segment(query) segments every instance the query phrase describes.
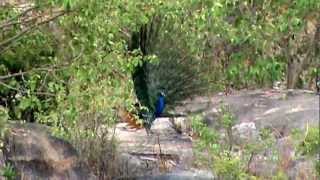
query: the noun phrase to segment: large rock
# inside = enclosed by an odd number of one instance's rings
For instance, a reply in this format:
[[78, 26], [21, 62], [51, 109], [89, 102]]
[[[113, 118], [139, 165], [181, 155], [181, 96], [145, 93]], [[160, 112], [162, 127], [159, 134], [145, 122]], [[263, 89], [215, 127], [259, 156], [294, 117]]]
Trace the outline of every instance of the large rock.
[[198, 170], [192, 169], [193, 170], [185, 171], [181, 171], [164, 174], [159, 175], [147, 176], [137, 177], [134, 179], [139, 180], [212, 180], [216, 179], [215, 177], [211, 172], [202, 170]]
[[157, 175], [172, 172], [176, 170], [180, 170], [189, 169], [192, 165], [194, 161], [192, 147], [192, 143], [189, 137], [185, 135], [177, 133], [177, 132], [170, 118], [157, 118], [153, 124], [151, 129], [152, 133], [148, 135], [144, 129], [128, 129], [126, 125], [122, 123], [118, 124], [115, 133], [119, 143], [122, 154], [121, 166], [125, 167], [131, 176]]
[[[307, 163], [308, 167], [312, 166], [305, 161], [297, 161], [295, 155], [294, 148], [292, 142], [286, 137], [290, 135], [291, 130], [297, 128], [303, 131], [307, 125], [312, 126], [317, 125], [318, 113], [318, 97], [313, 93], [297, 90], [293, 91], [271, 90], [255, 90], [253, 91], [240, 91], [228, 96], [220, 95], [215, 95], [211, 97], [197, 97], [184, 101], [181, 106], [177, 107], [173, 114], [203, 114], [208, 125], [218, 131], [224, 137], [225, 133], [218, 121], [221, 103], [229, 105], [232, 113], [234, 114], [236, 120], [235, 124], [232, 128], [233, 140], [235, 143], [234, 149], [240, 149], [241, 154], [242, 145], [259, 143], [261, 141], [260, 130], [266, 128], [271, 130], [272, 134], [276, 136], [274, 147], [269, 147], [263, 152], [257, 152], [252, 158], [248, 168], [249, 172], [259, 176], [269, 178], [279, 172], [279, 168], [282, 168], [289, 177], [297, 178], [302, 175], [295, 174], [295, 169], [300, 168]], [[187, 135], [190, 128], [190, 119], [181, 117], [177, 118], [158, 118], [155, 122], [152, 127], [153, 134], [148, 136], [144, 129], [134, 130], [127, 129], [125, 124], [118, 124], [115, 134], [120, 144], [120, 148], [123, 152], [123, 163], [132, 177], [141, 176], [141, 179], [197, 179], [206, 178], [213, 179], [213, 176], [206, 176], [200, 175], [192, 170], [194, 164], [193, 149], [192, 141]], [[275, 149], [277, 154], [279, 154], [280, 161], [274, 158], [274, 153], [271, 149]], [[308, 170], [306, 175], [311, 175]]]
[[251, 160], [249, 166], [249, 172], [254, 175], [261, 177], [265, 179], [270, 179], [274, 176], [280, 171], [284, 173], [291, 179], [316, 179], [316, 176], [314, 160], [313, 158], [301, 157], [296, 157], [295, 153], [295, 149], [293, 141], [290, 137], [287, 137], [276, 140], [275, 147], [271, 147], [260, 153], [254, 155]]
[[314, 126], [318, 125], [319, 109], [318, 101], [319, 97], [315, 93], [303, 90], [292, 90], [288, 91], [280, 90], [243, 90], [227, 96], [223, 95], [215, 95], [211, 97], [198, 97], [184, 101], [182, 106], [176, 108], [176, 112], [182, 113], [197, 113], [200, 111], [205, 117], [205, 122], [216, 129], [217, 122], [219, 115], [219, 107], [222, 103], [230, 106], [230, 108], [236, 119], [238, 124], [246, 122], [247, 123], [253, 122], [258, 130], [265, 128], [271, 128], [280, 132], [285, 136], [293, 129], [297, 128], [303, 130], [306, 128], [307, 124], [310, 126]]
[[271, 178], [276, 175], [276, 173], [280, 170], [285, 173], [288, 169], [291, 169], [294, 163], [294, 156], [295, 154], [292, 139], [288, 137], [287, 138], [283, 138], [279, 139], [275, 142], [274, 146], [268, 147], [263, 151], [259, 153], [253, 155], [253, 156], [249, 163], [249, 171], [251, 174], [258, 175], [256, 176], [267, 178], [265, 179]]
[[258, 141], [259, 139], [259, 133], [255, 125], [255, 123], [251, 122], [243, 122], [232, 127], [232, 134], [234, 143], [238, 145], [250, 143], [254, 143]]
[[24, 124], [13, 123], [7, 136], [6, 141], [4, 154], [6, 161], [11, 163], [15, 168], [18, 175], [17, 179], [26, 179], [30, 180], [37, 179], [81, 179], [85, 180], [90, 179], [95, 179], [95, 177], [90, 174], [87, 167], [81, 166], [78, 157], [77, 153], [73, 147], [68, 143], [60, 139], [51, 136], [47, 128], [41, 125], [28, 123]]
[[303, 159], [295, 160], [292, 168], [288, 169], [287, 173], [289, 178], [292, 179], [309, 179], [314, 180], [319, 179], [319, 175], [318, 172], [315, 171], [315, 166], [314, 159], [316, 158], [311, 158], [313, 159]]
[[319, 108], [319, 97], [313, 92], [302, 90], [246, 90], [239, 91], [227, 96], [220, 94], [209, 97], [199, 97], [187, 100], [183, 103], [184, 105], [176, 108], [178, 113], [197, 113], [200, 111], [195, 107], [201, 107], [200, 110], [204, 117], [204, 122], [210, 127], [216, 130], [224, 137], [225, 133], [219, 121], [220, 112], [219, 108], [222, 104], [230, 106], [230, 109], [236, 120], [233, 130], [233, 142], [241, 147], [249, 143], [259, 143], [261, 139], [260, 135], [263, 129], [271, 130], [272, 137], [274, 137], [275, 143], [272, 147], [268, 147], [262, 152], [254, 154], [249, 165], [249, 172], [255, 175], [267, 178], [270, 178], [281, 170], [292, 179], [309, 179], [307, 177], [314, 177], [314, 166], [310, 159], [306, 159], [295, 152], [296, 148], [293, 144], [299, 143], [297, 139], [290, 139], [293, 130], [299, 130], [305, 133], [306, 127], [318, 126]]

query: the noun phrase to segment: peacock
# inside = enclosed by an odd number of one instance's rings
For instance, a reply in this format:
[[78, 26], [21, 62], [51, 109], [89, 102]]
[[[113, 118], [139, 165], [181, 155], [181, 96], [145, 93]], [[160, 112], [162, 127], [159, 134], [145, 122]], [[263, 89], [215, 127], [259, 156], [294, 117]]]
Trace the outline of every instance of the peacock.
[[139, 118], [143, 120], [143, 125], [149, 134], [152, 125], [156, 118], [163, 116], [175, 116], [171, 111], [184, 100], [195, 95], [200, 94], [206, 91], [205, 84], [201, 76], [201, 72], [199, 72], [191, 58], [183, 61], [181, 59], [173, 57], [165, 57], [159, 54], [158, 56], [160, 59], [158, 63], [153, 63], [146, 61], [140, 66], [136, 68], [132, 76], [134, 84], [135, 92], [138, 102], [136, 106], [139, 112]]
[[[132, 79], [134, 84], [134, 88], [137, 99], [136, 108], [140, 119], [143, 120], [143, 125], [148, 132], [156, 118], [163, 116], [168, 116], [177, 105], [187, 98], [206, 92], [208, 88], [208, 81], [204, 75], [205, 70], [208, 66], [202, 63], [199, 58], [185, 53], [179, 48], [172, 48], [172, 43], [167, 40], [160, 41], [154, 33], [157, 28], [152, 25], [148, 28], [147, 26], [143, 26], [140, 31], [132, 35], [132, 37], [129, 50], [140, 50], [142, 54], [143, 60], [141, 64], [135, 67], [132, 73]], [[155, 55], [159, 61], [153, 62], [148, 61], [148, 55]]]
[[143, 125], [145, 128], [148, 134], [151, 132], [150, 130], [153, 123], [155, 119], [161, 116], [165, 108], [165, 94], [164, 89], [160, 89], [156, 97], [152, 96], [151, 97], [149, 91], [150, 85], [148, 80], [148, 76], [147, 69], [148, 63], [146, 62], [145, 61], [141, 67], [137, 67], [132, 75], [135, 88], [135, 92], [138, 100], [139, 102], [135, 104], [136, 109], [138, 110], [138, 114], [139, 118], [143, 120]]

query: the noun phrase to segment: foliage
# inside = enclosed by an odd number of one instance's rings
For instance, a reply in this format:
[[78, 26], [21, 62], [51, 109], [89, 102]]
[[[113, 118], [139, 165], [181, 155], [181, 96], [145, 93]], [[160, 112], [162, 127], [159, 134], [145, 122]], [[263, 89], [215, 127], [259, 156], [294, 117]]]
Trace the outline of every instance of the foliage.
[[288, 180], [288, 178], [286, 174], [284, 172], [280, 171], [271, 179], [276, 180]]
[[3, 167], [2, 172], [2, 176], [5, 177], [6, 180], [12, 180], [16, 179], [16, 173], [14, 168], [11, 164], [7, 164]]
[[[275, 81], [284, 79], [286, 59], [285, 53], [281, 52], [287, 47], [281, 45], [288, 34], [298, 35], [309, 22], [313, 22], [314, 18], [308, 19], [312, 15], [317, 16], [317, 10], [319, 3], [315, 1], [308, 3], [301, 1], [294, 3], [283, 1], [279, 2], [251, 1], [230, 1], [220, 0], [215, 2], [205, 1], [193, 1], [187, 0], [176, 2], [148, 1], [137, 1], [133, 2], [121, 1], [112, 2], [94, 1], [89, 4], [82, 0], [66, 0], [62, 1], [51, 1], [47, 4], [40, 1], [36, 1], [37, 8], [34, 14], [44, 9], [61, 9], [70, 13], [47, 25], [33, 30], [10, 45], [10, 48], [1, 54], [2, 74], [13, 73], [30, 70], [40, 66], [49, 65], [46, 70], [33, 71], [21, 77], [4, 80], [7, 86], [2, 85], [0, 90], [3, 96], [12, 97], [6, 99], [7, 106], [10, 106], [10, 116], [14, 119], [26, 119], [30, 121], [38, 121], [49, 124], [58, 124], [56, 114], [54, 109], [67, 109], [63, 107], [58, 107], [64, 99], [55, 95], [68, 97], [71, 91], [73, 95], [67, 99], [83, 97], [82, 92], [90, 91], [88, 87], [94, 86], [98, 80], [103, 84], [94, 94], [99, 94], [106, 85], [115, 87], [117, 94], [124, 93], [121, 97], [127, 107], [130, 103], [127, 97], [132, 97], [132, 83], [129, 74], [147, 58], [141, 56], [141, 49], [130, 49], [133, 34], [139, 31], [142, 26], [147, 25], [150, 32], [157, 30], [150, 35], [146, 48], [149, 52], [150, 57], [158, 56], [161, 62], [173, 62], [186, 57], [191, 60], [196, 62], [197, 72], [202, 72], [201, 79], [206, 79], [208, 88], [219, 89], [228, 84], [232, 84], [237, 88], [261, 86], [270, 86]], [[19, 15], [19, 11], [13, 8], [1, 7], [3, 10], [0, 16], [3, 21]], [[22, 31], [21, 26], [13, 26], [5, 30], [5, 35], [0, 39], [4, 40]], [[75, 118], [73, 111], [68, 100], [69, 114]], [[81, 83], [81, 94], [73, 93], [78, 90]], [[110, 95], [100, 93], [102, 98]], [[120, 83], [120, 81], [128, 81], [126, 85]], [[169, 61], [164, 61], [169, 57], [174, 57]], [[31, 26], [34, 24], [25, 24]]]
[[231, 112], [230, 107], [226, 105], [222, 105], [220, 108], [220, 114], [219, 122], [226, 131], [227, 137], [228, 138], [229, 150], [233, 149], [232, 148], [233, 142], [233, 135], [232, 128], [235, 124], [236, 123], [236, 119]]
[[6, 125], [7, 121], [9, 118], [8, 114], [7, 109], [3, 108], [5, 107], [0, 106], [0, 139], [2, 139], [6, 130]]
[[235, 82], [234, 86], [237, 88], [244, 88], [253, 87], [256, 85], [261, 86], [259, 87], [267, 86], [271, 87], [274, 82], [277, 81], [281, 81], [282, 79], [285, 67], [284, 63], [273, 60], [266, 60], [260, 59], [262, 60], [257, 60], [256, 64], [253, 66], [248, 66], [241, 64], [237, 63], [230, 65], [230, 67], [227, 72], [227, 80], [233, 82]]
[[[133, 68], [140, 59], [136, 54], [129, 55], [126, 46], [126, 42], [120, 30], [124, 27], [137, 28], [140, 24], [137, 12], [142, 12], [135, 8], [137, 3], [133, 3], [129, 12], [124, 14], [126, 2], [111, 1], [107, 3], [103, 1], [87, 1], [79, 0], [68, 3], [56, 1], [50, 1], [51, 5], [44, 3], [39, 2], [40, 9], [47, 9], [51, 6], [59, 8], [61, 4], [71, 13], [33, 31], [25, 35], [11, 45], [9, 49], [0, 54], [1, 64], [5, 66], [1, 75], [18, 73], [20, 75], [7, 78], [0, 86], [1, 96], [6, 98], [4, 105], [10, 109], [10, 118], [31, 121], [35, 121], [49, 125], [53, 127], [53, 131], [56, 135], [70, 140], [78, 149], [84, 160], [91, 158], [92, 161], [97, 163], [91, 166], [103, 178], [102, 171], [98, 166], [104, 166], [104, 163], [98, 163], [96, 156], [102, 155], [107, 149], [107, 144], [108, 139], [106, 134], [117, 118], [115, 107], [127, 107], [133, 102], [132, 85], [130, 74]], [[19, 31], [21, 27], [13, 27], [12, 32]], [[1, 20], [10, 19], [5, 14]], [[21, 58], [26, 63], [20, 63]], [[10, 38], [10, 33], [5, 38]], [[8, 7], [8, 11], [14, 11]], [[105, 147], [99, 148], [94, 149], [93, 147]]]
[[319, 128], [315, 127], [311, 127], [307, 133], [305, 138], [303, 142], [303, 146], [301, 148], [302, 152], [306, 154], [313, 155], [317, 154], [320, 150], [320, 144], [318, 136], [319, 138]]
[[[203, 120], [200, 115], [193, 116], [192, 121], [192, 131], [197, 135], [195, 141], [196, 156], [199, 164], [202, 166], [209, 167], [220, 179], [259, 179], [259, 178], [249, 173], [249, 166], [253, 157], [259, 154], [271, 153], [265, 160], [271, 163], [279, 163], [280, 166], [282, 160], [278, 151], [275, 147], [276, 140], [270, 128], [261, 129], [260, 134], [260, 140], [237, 146], [234, 142], [230, 141], [230, 137], [232, 137], [232, 130], [231, 132], [231, 136], [225, 139], [223, 133], [228, 136], [228, 129], [230, 129], [234, 126], [235, 120], [227, 106], [222, 106], [222, 110], [220, 112], [220, 118], [218, 126], [223, 128], [224, 130], [211, 128], [207, 126], [203, 122]], [[270, 174], [269, 178], [278, 179], [286, 179], [287, 177], [280, 167], [277, 173], [273, 178]]]
[[[299, 151], [306, 155], [313, 157], [317, 156], [320, 151], [319, 130], [319, 128], [317, 127], [310, 127], [307, 132], [307, 133], [302, 142], [298, 148]], [[316, 160], [315, 165], [316, 170], [319, 175], [320, 173], [320, 164], [318, 160]]]
[[230, 129], [234, 124], [235, 126], [236, 120], [232, 113], [231, 114], [231, 110], [229, 106], [227, 105], [222, 105], [220, 108], [220, 115], [221, 113], [220, 120], [219, 118], [221, 125], [226, 129]]
[[196, 143], [197, 156], [200, 160], [200, 163], [206, 165], [211, 168], [214, 173], [216, 173], [219, 178], [226, 179], [244, 179], [249, 178], [253, 179], [254, 177], [246, 173], [245, 169], [246, 167], [244, 161], [242, 161], [241, 157], [235, 154], [228, 148], [224, 145], [224, 142], [221, 142], [221, 138], [217, 132], [213, 129], [211, 129], [205, 125], [202, 121], [201, 116], [195, 116], [192, 120], [192, 129], [199, 137]]
[[[13, 4], [0, 7], [0, 105], [5, 108], [3, 119], [20, 120], [43, 123], [52, 127], [55, 134], [71, 141], [79, 150], [84, 159], [95, 156], [95, 163], [99, 153], [104, 153], [107, 149], [94, 149], [90, 153], [89, 149], [106, 145], [107, 135], [118, 118], [117, 113], [119, 108], [133, 109], [132, 105], [135, 100], [134, 87], [132, 80], [132, 73], [145, 62], [150, 62], [149, 70], [155, 67], [171, 67], [172, 73], [166, 73], [161, 77], [163, 82], [177, 77], [181, 71], [185, 77], [192, 76], [178, 83], [167, 83], [166, 86], [175, 86], [169, 94], [178, 94], [181, 100], [195, 94], [193, 87], [198, 86], [204, 89], [195, 92], [212, 92], [232, 85], [236, 88], [270, 87], [275, 81], [286, 79], [290, 75], [289, 60], [302, 58], [302, 62], [294, 73], [300, 79], [303, 71], [309, 71], [308, 80], [314, 78], [314, 68], [318, 63], [317, 41], [320, 1], [314, 0], [287, 1], [223, 0], [212, 1], [188, 0], [175, 1], [145, 0], [130, 1], [126, 0], [109, 1], [99, 0], [92, 1], [82, 0], [30, 0], [30, 10], [21, 8]], [[200, 133], [202, 147], [211, 147], [207, 150], [215, 152], [215, 156], [226, 168], [217, 167], [222, 173], [233, 168], [237, 175], [239, 162], [235, 155], [216, 153], [226, 149], [218, 143], [219, 136], [217, 132], [213, 132], [202, 124], [194, 124], [195, 130]], [[232, 135], [231, 128], [235, 120], [226, 113], [222, 120], [223, 125]], [[137, 47], [133, 46], [135, 40], [141, 45]], [[185, 66], [179, 62], [187, 62], [189, 66]], [[149, 89], [153, 92], [158, 86]], [[102, 162], [97, 166], [104, 166]], [[99, 167], [94, 167], [99, 172]]]

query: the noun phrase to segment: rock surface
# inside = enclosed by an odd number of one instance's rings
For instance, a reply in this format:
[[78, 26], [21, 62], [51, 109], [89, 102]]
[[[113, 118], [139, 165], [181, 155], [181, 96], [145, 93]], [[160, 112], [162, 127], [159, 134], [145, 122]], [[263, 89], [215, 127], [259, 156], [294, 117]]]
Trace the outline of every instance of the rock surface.
[[241, 91], [229, 96], [215, 96], [211, 99], [213, 108], [218, 108], [220, 101], [230, 105], [235, 116], [239, 123], [246, 122], [253, 122], [259, 130], [260, 129], [266, 127], [271, 127], [281, 131], [285, 135], [290, 130], [294, 128], [305, 129], [307, 124], [310, 125], [317, 125], [319, 114], [318, 96], [311, 92], [302, 90], [288, 91], [283, 91], [269, 90], [265, 91], [261, 90], [257, 90], [253, 91]]
[[[229, 96], [217, 95], [210, 97], [198, 97], [185, 101], [183, 105], [176, 108], [176, 114], [184, 114], [201, 113], [205, 118], [205, 122], [212, 128], [219, 130], [217, 125], [219, 114], [219, 108], [222, 102], [229, 105], [236, 119], [236, 123], [233, 127], [233, 138], [237, 145], [260, 141], [260, 130], [266, 128], [271, 129], [276, 137], [274, 147], [253, 155], [247, 170], [255, 175], [269, 179], [271, 175], [275, 175], [280, 167], [292, 179], [305, 179], [313, 176], [314, 172], [312, 160], [295, 157], [295, 148], [290, 137], [291, 130], [296, 129], [305, 130], [307, 126], [313, 126], [318, 125], [319, 109], [317, 95], [303, 91], [257, 90], [254, 91], [239, 91]], [[207, 171], [194, 168], [194, 156], [192, 139], [187, 135], [190, 128], [190, 120], [181, 117], [174, 119], [165, 117], [156, 119], [151, 129], [153, 133], [148, 136], [144, 129], [129, 129], [123, 122], [117, 125], [114, 132], [120, 147], [121, 153], [119, 166], [126, 176], [118, 179], [170, 179], [174, 180], [183, 179], [215, 179], [213, 174]], [[86, 168], [80, 165], [77, 154], [71, 145], [59, 139], [50, 136], [45, 126], [34, 124], [13, 124], [7, 139], [2, 159], [13, 164], [19, 173], [18, 179], [96, 179]], [[273, 159], [272, 149], [275, 149], [283, 160], [279, 161]]]
[[161, 174], [167, 172], [171, 172], [178, 169], [187, 169], [191, 167], [193, 160], [192, 142], [188, 136], [177, 133], [172, 124], [169, 118], [157, 118], [151, 128], [152, 134], [148, 135], [144, 129], [132, 130], [134, 129], [127, 129], [125, 123], [118, 124], [116, 129], [115, 134], [120, 144], [120, 148], [124, 158], [128, 160], [123, 162], [127, 163], [129, 174], [137, 176], [144, 175], [150, 175]]
[[244, 144], [247, 143], [253, 143], [259, 140], [259, 133], [255, 125], [255, 123], [251, 122], [243, 122], [232, 127], [233, 134], [234, 143], [238, 145]]
[[9, 134], [7, 135], [4, 154], [6, 161], [14, 166], [18, 175], [17, 179], [24, 179], [28, 180], [39, 179], [81, 179], [85, 180], [90, 179], [96, 179], [86, 170], [89, 168], [80, 165], [76, 151], [70, 144], [60, 139], [50, 136], [46, 127], [38, 124], [24, 124], [12, 123]]
[[207, 171], [197, 170], [191, 170], [187, 171], [183, 171], [175, 172], [159, 175], [148, 176], [136, 177], [136, 180], [214, 180], [215, 178], [213, 174]]
[[289, 91], [279, 90], [242, 90], [244, 91], [239, 91], [227, 96], [223, 95], [215, 95], [211, 97], [197, 97], [185, 101], [181, 106], [177, 107], [174, 113], [178, 113], [182, 114], [187, 113], [199, 113], [199, 112], [205, 116], [205, 122], [211, 127], [216, 129], [218, 126], [219, 109], [222, 104], [229, 105], [232, 112], [236, 119], [236, 127], [243, 123], [253, 123], [258, 131], [264, 128], [270, 128], [277, 132], [282, 137], [287, 136], [294, 129], [305, 130], [307, 126], [318, 126], [319, 110], [319, 98], [315, 93], [304, 90], [293, 90]]
[[[318, 125], [319, 110], [318, 101], [318, 96], [311, 92], [300, 90], [289, 91], [279, 90], [255, 90], [251, 91], [239, 91], [227, 96], [217, 94], [211, 97], [198, 97], [184, 101], [173, 113], [178, 114], [202, 114], [206, 123], [215, 130], [219, 130], [218, 122], [219, 114], [219, 109], [222, 103], [230, 106], [232, 114], [236, 117], [236, 123], [233, 127], [233, 139], [237, 145], [260, 141], [260, 130], [267, 128], [271, 129], [276, 138], [275, 147], [273, 147], [279, 154], [283, 164], [278, 164], [271, 158], [274, 158], [270, 149], [253, 156], [250, 165], [248, 166], [251, 173], [259, 176], [268, 178], [278, 172], [280, 166], [284, 170], [290, 178], [295, 179], [306, 175], [297, 172], [295, 169], [301, 168], [303, 165], [307, 167], [307, 175], [311, 175], [314, 172], [309, 168], [313, 167], [312, 162], [308, 160], [294, 159], [295, 150], [288, 137], [293, 129], [299, 129], [304, 131], [307, 126], [314, 126]], [[153, 179], [178, 179], [182, 177], [186, 179], [197, 176], [195, 172], [191, 170], [194, 162], [192, 140], [187, 134], [190, 124], [190, 120], [182, 118], [178, 119], [162, 118], [158, 118], [152, 128], [154, 133], [148, 137], [144, 129], [138, 130], [127, 130], [125, 124], [118, 124], [116, 130], [116, 134], [125, 155], [125, 159], [131, 159], [131, 169], [136, 166], [135, 172], [131, 172], [134, 176], [142, 173], [143, 177], [153, 177]], [[182, 176], [174, 172], [184, 172]], [[177, 132], [176, 126], [179, 126], [181, 130]], [[214, 178], [213, 174], [210, 178]]]

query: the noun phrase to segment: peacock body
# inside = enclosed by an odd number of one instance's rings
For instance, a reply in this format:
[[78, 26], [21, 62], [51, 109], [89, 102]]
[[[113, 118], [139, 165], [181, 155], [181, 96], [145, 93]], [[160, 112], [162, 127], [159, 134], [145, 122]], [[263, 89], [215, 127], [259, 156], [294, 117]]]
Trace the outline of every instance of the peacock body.
[[160, 117], [163, 112], [165, 108], [165, 96], [164, 92], [160, 92], [160, 93], [157, 99], [156, 104], [154, 116], [157, 118], [158, 117]]

